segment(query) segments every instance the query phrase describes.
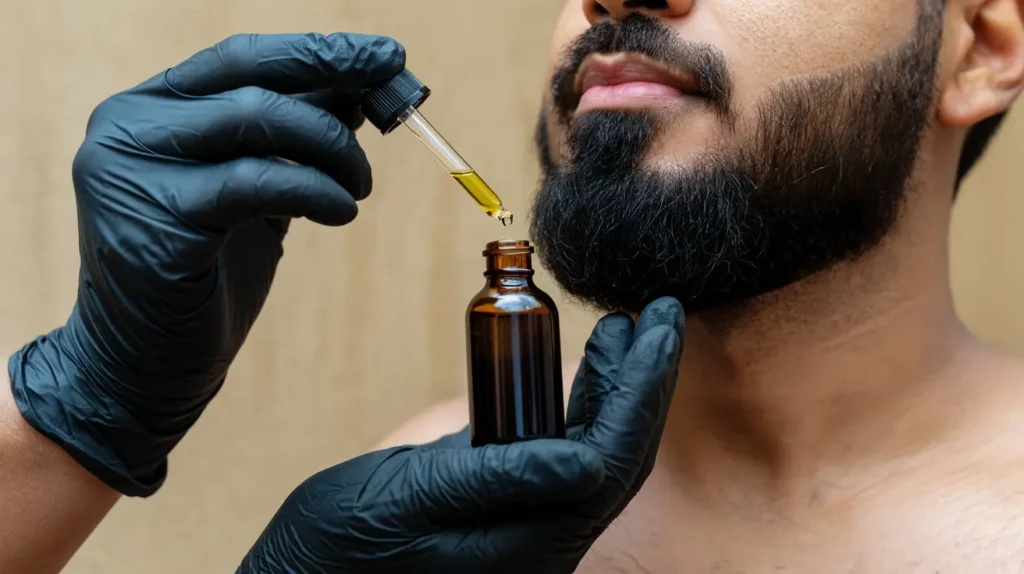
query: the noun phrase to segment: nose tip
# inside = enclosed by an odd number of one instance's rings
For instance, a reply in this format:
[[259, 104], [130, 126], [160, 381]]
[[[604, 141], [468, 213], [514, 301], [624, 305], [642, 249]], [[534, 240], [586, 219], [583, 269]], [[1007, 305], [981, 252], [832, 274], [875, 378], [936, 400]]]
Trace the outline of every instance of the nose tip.
[[691, 11], [695, 0], [583, 0], [583, 10], [589, 22], [593, 24], [604, 19], [623, 20], [631, 14], [640, 11], [663, 17], [683, 17]]

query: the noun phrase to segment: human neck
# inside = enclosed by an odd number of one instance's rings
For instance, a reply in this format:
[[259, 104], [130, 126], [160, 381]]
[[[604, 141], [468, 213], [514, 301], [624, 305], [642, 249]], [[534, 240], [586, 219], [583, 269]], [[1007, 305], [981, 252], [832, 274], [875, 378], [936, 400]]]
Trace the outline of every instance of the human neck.
[[[690, 319], [679, 382], [662, 445], [664, 457], [696, 480], [715, 484], [726, 474], [759, 477], [759, 483], [784, 490], [827, 467], [872, 459], [890, 459], [923, 449], [952, 425], [943, 377], [973, 344], [955, 315], [948, 284], [945, 228], [931, 219], [927, 227], [904, 221], [883, 245], [853, 263], [843, 265], [735, 309], [701, 315]], [[908, 212], [929, 220], [928, 206], [908, 205]]]

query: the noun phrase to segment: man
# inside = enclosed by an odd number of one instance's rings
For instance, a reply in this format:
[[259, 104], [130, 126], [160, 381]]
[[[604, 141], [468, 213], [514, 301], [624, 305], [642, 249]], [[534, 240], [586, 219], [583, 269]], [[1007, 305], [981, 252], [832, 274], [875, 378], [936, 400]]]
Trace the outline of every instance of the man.
[[[690, 323], [678, 384], [654, 470], [642, 491], [583, 559], [579, 572], [820, 573], [1009, 572], [1024, 569], [1024, 364], [981, 344], [968, 333], [954, 312], [947, 275], [948, 225], [956, 188], [1019, 93], [1024, 79], [1024, 29], [1020, 0], [878, 0], [866, 2], [638, 0], [567, 0], [552, 48], [552, 84], [545, 100], [537, 139], [545, 176], [534, 206], [532, 233], [547, 267], [567, 293], [596, 308], [635, 312], [657, 295], [674, 295], [686, 307]], [[431, 409], [393, 434], [384, 445], [421, 442], [466, 425], [465, 398]]]
[[[271, 287], [291, 218], [301, 217], [329, 226], [347, 225], [372, 187], [370, 166], [353, 134], [363, 122], [360, 104], [365, 88], [391, 79], [405, 67], [405, 49], [390, 37], [338, 34], [236, 35], [101, 103], [92, 114], [72, 169], [78, 212], [81, 263], [77, 301], [64, 325], [28, 343], [10, 357], [0, 391], [0, 573], [43, 574], [59, 570], [121, 495], [145, 497], [157, 492], [168, 475], [167, 457], [219, 390]], [[597, 326], [588, 344], [607, 358], [587, 365], [587, 377], [577, 385], [566, 438], [469, 449], [457, 434], [420, 447], [399, 447], [372, 452], [317, 473], [295, 489], [242, 561], [238, 573], [343, 572], [347, 573], [572, 572], [593, 542], [642, 486], [651, 471], [676, 380], [684, 326], [684, 311], [674, 298], [652, 300], [636, 320], [614, 313]]]

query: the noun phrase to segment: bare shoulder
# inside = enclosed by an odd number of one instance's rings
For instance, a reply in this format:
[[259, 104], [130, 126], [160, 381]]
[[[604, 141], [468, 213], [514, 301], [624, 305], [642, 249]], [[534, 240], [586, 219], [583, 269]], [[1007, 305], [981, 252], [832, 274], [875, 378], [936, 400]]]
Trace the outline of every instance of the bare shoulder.
[[[374, 450], [389, 448], [404, 445], [417, 445], [431, 442], [445, 435], [461, 431], [469, 422], [468, 396], [464, 395], [438, 403], [428, 408], [393, 430], [374, 446]], [[563, 367], [563, 380], [564, 396], [567, 403], [572, 381], [578, 366], [578, 362], [564, 362]]]
[[[1014, 557], [1024, 562], [1024, 487], [1024, 360], [997, 352], [986, 352], [961, 375], [954, 399], [955, 407], [949, 410], [960, 421], [945, 447], [936, 449], [931, 484], [947, 484], [957, 493], [942, 505], [950, 516], [960, 516], [966, 524], [971, 516], [977, 517], [986, 509], [992, 518], [1001, 517], [996, 522], [1016, 547]], [[962, 507], [958, 514], [957, 501], [961, 501]]]
[[1002, 452], [1010, 452], [1024, 456], [1024, 360], [1000, 352], [990, 351], [965, 369], [959, 381], [960, 394], [957, 398], [964, 413], [974, 418], [978, 423], [975, 428], [983, 435], [987, 434], [985, 442], [992, 446], [999, 444]]
[[392, 431], [376, 445], [374, 450], [390, 448], [405, 445], [417, 445], [431, 442], [445, 435], [459, 431], [469, 423], [468, 400], [464, 395], [457, 398], [438, 403], [421, 412]]

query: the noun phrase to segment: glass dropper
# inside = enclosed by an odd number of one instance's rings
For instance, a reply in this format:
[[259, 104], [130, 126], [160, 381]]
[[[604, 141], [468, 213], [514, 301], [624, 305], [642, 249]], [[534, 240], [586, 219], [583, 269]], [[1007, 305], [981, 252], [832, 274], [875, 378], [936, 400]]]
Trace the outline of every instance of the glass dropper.
[[499, 197], [477, 173], [437, 131], [419, 111], [419, 107], [430, 95], [430, 90], [407, 69], [395, 77], [368, 90], [362, 105], [363, 113], [369, 121], [386, 135], [402, 124], [412, 131], [421, 143], [462, 187], [484, 212], [507, 226], [513, 222], [513, 214], [504, 208]]

